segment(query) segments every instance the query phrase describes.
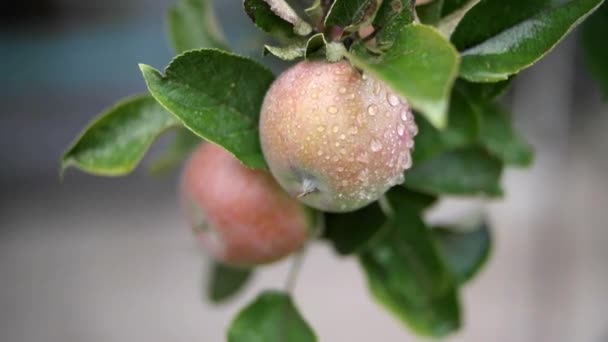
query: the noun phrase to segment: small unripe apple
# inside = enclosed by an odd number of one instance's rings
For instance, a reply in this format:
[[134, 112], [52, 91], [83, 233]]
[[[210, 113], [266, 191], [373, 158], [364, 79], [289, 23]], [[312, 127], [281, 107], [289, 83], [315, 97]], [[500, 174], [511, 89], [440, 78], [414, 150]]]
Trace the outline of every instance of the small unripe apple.
[[248, 169], [226, 151], [208, 142], [197, 148], [185, 166], [180, 184], [180, 197], [195, 234], [209, 254], [222, 263], [235, 266], [249, 266], [267, 263], [277, 260], [301, 248], [309, 236], [313, 223], [311, 210], [289, 196], [276, 182], [268, 172]]
[[288, 193], [299, 198], [308, 205], [328, 212], [344, 212], [358, 209], [378, 199], [392, 186], [403, 182], [405, 170], [411, 166], [410, 150], [413, 146], [413, 137], [417, 132], [410, 106], [383, 83], [368, 75], [362, 74], [347, 61], [332, 63], [321, 61], [304, 61], [293, 66], [278, 77], [267, 92], [261, 109], [260, 126], [261, 143], [265, 158], [273, 175]]

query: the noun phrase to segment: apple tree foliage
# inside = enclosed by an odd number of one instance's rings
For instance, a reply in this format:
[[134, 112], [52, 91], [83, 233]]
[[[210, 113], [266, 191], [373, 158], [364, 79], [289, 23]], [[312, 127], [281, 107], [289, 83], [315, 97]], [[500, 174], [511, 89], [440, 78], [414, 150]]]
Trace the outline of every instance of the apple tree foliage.
[[[501, 176], [505, 167], [527, 167], [533, 162], [533, 150], [512, 127], [511, 114], [499, 101], [515, 76], [548, 54], [561, 40], [588, 17], [583, 30], [586, 61], [603, 90], [608, 96], [608, 5], [602, 6], [603, 0], [435, 0], [420, 6], [409, 0], [244, 0], [243, 9], [256, 27], [269, 35], [268, 43], [259, 50], [266, 60], [276, 58], [295, 62], [307, 58], [347, 59], [356, 67], [379, 78], [412, 104], [420, 131], [416, 139], [413, 168], [407, 172], [404, 183], [391, 189], [380, 201], [346, 215], [324, 213], [325, 228], [317, 240], [331, 244], [338, 255], [357, 259], [372, 297], [415, 334], [436, 338], [454, 333], [462, 326], [461, 289], [474, 277], [491, 253], [490, 229], [485, 219], [468, 225], [454, 224], [431, 227], [425, 221], [425, 212], [444, 196], [480, 196], [488, 198], [502, 197]], [[61, 170], [72, 167], [100, 176], [124, 176], [135, 168], [156, 138], [170, 130], [176, 131], [173, 142], [152, 166], [158, 170], [180, 163], [202, 139], [223, 147], [248, 167], [266, 169], [258, 138], [258, 118], [263, 96], [275, 77], [268, 68], [251, 58], [232, 53], [217, 24], [210, 0], [179, 0], [169, 10], [167, 17], [168, 36], [176, 56], [163, 71], [145, 64], [138, 65], [150, 93], [122, 99], [95, 118], [75, 140], [62, 157]], [[291, 291], [268, 290], [259, 295], [235, 317], [226, 334], [228, 341], [317, 341], [317, 335], [298, 310]], [[252, 276], [254, 269], [242, 270], [215, 263], [212, 268], [207, 294], [212, 302], [222, 302], [237, 293]]]

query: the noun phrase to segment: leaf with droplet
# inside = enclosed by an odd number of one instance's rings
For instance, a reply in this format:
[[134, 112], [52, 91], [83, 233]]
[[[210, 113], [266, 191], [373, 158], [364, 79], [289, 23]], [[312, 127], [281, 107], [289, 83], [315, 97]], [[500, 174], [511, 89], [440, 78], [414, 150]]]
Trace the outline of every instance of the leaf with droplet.
[[247, 58], [213, 49], [203, 49], [190, 51], [176, 57], [165, 70], [165, 75], [147, 65], [140, 66], [149, 90], [156, 100], [179, 118], [186, 127], [199, 136], [223, 147], [247, 166], [254, 168], [265, 168], [266, 164], [260, 146], [258, 128], [259, 114], [264, 95], [275, 77], [268, 69]]
[[119, 176], [127, 174], [135, 168], [155, 139], [162, 133], [171, 128], [180, 126], [180, 122], [170, 113], [163, 108], [150, 96], [139, 96], [125, 99], [121, 101], [95, 118], [82, 132], [63, 155], [61, 166], [62, 173], [68, 167], [73, 166], [92, 174], [103, 176]]

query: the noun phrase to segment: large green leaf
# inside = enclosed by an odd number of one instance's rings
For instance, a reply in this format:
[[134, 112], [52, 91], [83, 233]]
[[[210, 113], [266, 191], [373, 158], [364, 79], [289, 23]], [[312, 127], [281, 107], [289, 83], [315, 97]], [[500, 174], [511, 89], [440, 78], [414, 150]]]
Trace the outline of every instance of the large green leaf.
[[438, 197], [404, 188], [400, 186], [395, 186], [386, 193], [386, 198], [392, 208], [406, 207], [416, 212], [422, 212], [433, 206], [438, 201]]
[[104, 176], [118, 176], [127, 174], [135, 168], [157, 136], [172, 127], [180, 126], [180, 122], [171, 114], [164, 109], [150, 96], [139, 96], [123, 100], [101, 114], [90, 123], [68, 149], [63, 156], [61, 168], [62, 172], [71, 165], [89, 173]]
[[202, 49], [187, 52], [175, 58], [167, 68], [164, 75], [150, 66], [140, 65], [149, 90], [156, 100], [181, 120], [185, 126], [198, 135], [225, 148], [247, 166], [254, 168], [265, 168], [265, 163], [261, 150], [258, 135], [258, 125], [259, 113], [264, 96], [273, 79], [272, 73], [266, 68], [247, 58], [213, 49]]
[[531, 146], [520, 137], [513, 129], [510, 115], [503, 110], [495, 103], [488, 103], [483, 105], [481, 127], [482, 127], [480, 139], [482, 144], [486, 147], [488, 151], [499, 158], [507, 165], [522, 167], [527, 167], [531, 165], [534, 155]]
[[445, 152], [431, 159], [415, 164], [413, 168], [406, 172], [404, 186], [426, 193], [440, 195], [488, 195], [493, 196], [501, 194], [499, 182], [503, 166], [501, 161], [481, 148], [473, 146]]
[[173, 48], [178, 54], [188, 50], [206, 47], [213, 47], [222, 49], [226, 49], [226, 44], [215, 18], [210, 0], [178, 0], [169, 10], [167, 16], [167, 28], [169, 39]]
[[608, 36], [608, 4], [605, 3], [598, 11], [591, 16], [583, 26], [583, 33], [582, 35], [586, 62], [591, 72], [591, 76], [597, 80], [603, 92], [605, 98], [608, 99], [608, 44], [605, 43]]
[[362, 252], [359, 259], [366, 275], [368, 285], [372, 294], [377, 301], [382, 304], [399, 319], [420, 335], [442, 337], [460, 328], [460, 315], [456, 282], [440, 255], [429, 229], [422, 221], [417, 213], [406, 206], [393, 206], [394, 213], [388, 224], [390, 228], [382, 238], [377, 240]]
[[391, 47], [383, 54], [379, 56], [369, 53], [360, 45], [353, 49], [348, 57], [354, 64], [384, 82], [409, 101], [414, 108], [418, 110], [435, 126], [441, 128], [447, 124], [447, 112], [450, 92], [458, 70], [459, 57], [453, 46], [432, 27], [418, 24], [410, 24], [402, 28], [396, 35]]
[[362, 25], [363, 25], [372, 21], [382, 1], [380, 0], [335, 0], [330, 8], [325, 20], [325, 25], [328, 27], [336, 26], [347, 30], [348, 31], [355, 31]]
[[227, 333], [227, 342], [313, 342], [317, 340], [314, 332], [298, 311], [289, 295], [281, 292], [273, 291], [265, 291], [258, 296], [256, 300], [243, 309], [231, 323]]
[[433, 25], [437, 23], [441, 17], [442, 13], [442, 9], [446, 0], [434, 0], [426, 4], [417, 6], [416, 7], [416, 11], [419, 18], [422, 22], [431, 25]]
[[471, 229], [464, 230], [460, 228], [457, 229], [453, 228], [437, 227], [432, 230], [434, 237], [445, 260], [453, 273], [457, 278], [461, 285], [472, 279], [485, 263], [489, 257], [491, 249], [491, 240], [489, 227], [484, 221]]
[[476, 6], [470, 10], [458, 26], [452, 36], [452, 40], [461, 53], [462, 59], [460, 75], [469, 80], [477, 82], [494, 82], [507, 79], [511, 75], [515, 74], [532, 65], [552, 49], [567, 34], [601, 4], [604, 0], [511, 0], [507, 2], [500, 0], [483, 0]]
[[346, 255], [358, 252], [376, 235], [381, 231], [386, 221], [386, 217], [377, 202], [356, 211], [342, 214], [325, 213], [325, 221], [324, 238], [330, 241], [337, 252], [342, 255]]
[[250, 278], [253, 273], [253, 269], [243, 268], [235, 268], [220, 263], [214, 262], [211, 271], [207, 288], [207, 296], [212, 302], [219, 303], [224, 301], [230, 298], [243, 288]]

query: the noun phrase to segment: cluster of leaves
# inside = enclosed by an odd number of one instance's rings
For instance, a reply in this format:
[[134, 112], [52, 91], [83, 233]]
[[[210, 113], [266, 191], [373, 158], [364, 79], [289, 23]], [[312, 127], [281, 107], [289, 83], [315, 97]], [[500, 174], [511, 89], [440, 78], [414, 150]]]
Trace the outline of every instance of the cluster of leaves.
[[[324, 214], [326, 226], [322, 238], [332, 244], [338, 254], [358, 258], [374, 298], [419, 335], [439, 337], [454, 332], [461, 326], [459, 289], [476, 274], [490, 252], [490, 232], [484, 221], [465, 226], [428, 227], [424, 220], [425, 211], [443, 196], [501, 196], [500, 179], [504, 166], [525, 167], [533, 161], [532, 150], [513, 129], [509, 114], [496, 100], [508, 88], [514, 76], [546, 55], [566, 34], [602, 4], [603, 0], [436, 0], [418, 7], [411, 0], [315, 0], [301, 13], [283, 0], [244, 0], [244, 9], [255, 25], [273, 38], [263, 52], [285, 60], [307, 58], [348, 59], [352, 64], [383, 81], [412, 104], [420, 131], [415, 141], [414, 166], [407, 174], [405, 183], [390, 190], [382, 200], [360, 210], [345, 214]], [[163, 73], [147, 65], [139, 65], [150, 94], [123, 100], [94, 120], [63, 155], [62, 170], [71, 165], [96, 175], [117, 176], [131, 172], [156, 138], [170, 128], [178, 129], [173, 143], [155, 165], [158, 170], [181, 161], [202, 138], [222, 146], [249, 168], [266, 168], [257, 132], [259, 111], [264, 94], [274, 79], [272, 72], [252, 59], [232, 54], [214, 23], [211, 5], [206, 0], [180, 0], [168, 14], [168, 34], [177, 55]], [[236, 317], [228, 332], [228, 341], [316, 341], [315, 334], [298, 312], [288, 292], [265, 291]], [[253, 271], [214, 265], [208, 296], [218, 302], [229, 298], [247, 282]], [[606, 5], [602, 15], [593, 20], [585, 36], [590, 46], [588, 59], [597, 72], [603, 71], [602, 83], [608, 84], [605, 44], [593, 43], [604, 36], [595, 30], [606, 32]]]

